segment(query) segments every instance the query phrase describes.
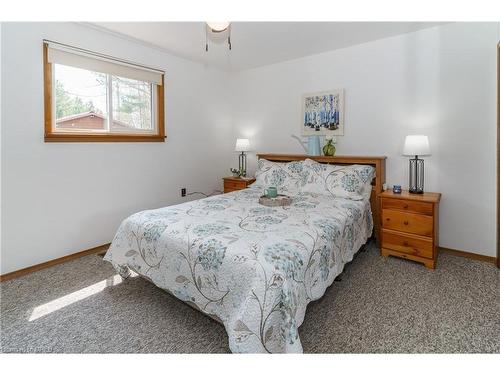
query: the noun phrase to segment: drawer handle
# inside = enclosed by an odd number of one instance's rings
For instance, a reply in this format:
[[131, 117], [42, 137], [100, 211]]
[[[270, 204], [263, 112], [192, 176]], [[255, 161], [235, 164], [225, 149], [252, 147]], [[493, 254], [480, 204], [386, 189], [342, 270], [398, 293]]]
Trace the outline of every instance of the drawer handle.
[[404, 223], [404, 225], [408, 225], [409, 223], [409, 222], [405, 220]]
[[408, 204], [404, 204], [403, 208], [406, 209], [408, 209]]

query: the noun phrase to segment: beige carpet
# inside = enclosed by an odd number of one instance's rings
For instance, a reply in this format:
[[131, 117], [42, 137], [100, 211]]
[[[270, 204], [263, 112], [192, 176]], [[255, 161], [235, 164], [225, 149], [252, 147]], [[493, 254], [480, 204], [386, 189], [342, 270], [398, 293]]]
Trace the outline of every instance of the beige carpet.
[[[492, 264], [461, 258], [445, 254], [440, 255], [437, 270], [431, 271], [419, 264], [395, 258], [381, 258], [375, 246], [369, 245], [366, 251], [359, 254], [341, 276], [342, 280], [333, 284], [322, 299], [309, 305], [304, 323], [299, 330], [305, 353], [363, 353], [500, 352], [500, 271]], [[1, 284], [1, 351], [6, 352], [63, 352], [72, 353], [97, 352], [228, 353], [227, 337], [223, 327], [141, 278], [132, 278], [120, 283], [111, 266], [95, 254]]]

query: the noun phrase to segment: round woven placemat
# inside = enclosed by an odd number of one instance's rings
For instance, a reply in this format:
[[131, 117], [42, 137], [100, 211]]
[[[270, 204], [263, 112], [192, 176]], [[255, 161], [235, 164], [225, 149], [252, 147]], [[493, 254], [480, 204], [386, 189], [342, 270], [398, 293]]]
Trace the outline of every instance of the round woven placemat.
[[286, 195], [284, 195], [278, 194], [276, 198], [271, 198], [267, 197], [264, 195], [259, 198], [259, 203], [263, 205], [271, 207], [282, 206], [287, 206], [291, 205], [292, 201], [292, 198]]

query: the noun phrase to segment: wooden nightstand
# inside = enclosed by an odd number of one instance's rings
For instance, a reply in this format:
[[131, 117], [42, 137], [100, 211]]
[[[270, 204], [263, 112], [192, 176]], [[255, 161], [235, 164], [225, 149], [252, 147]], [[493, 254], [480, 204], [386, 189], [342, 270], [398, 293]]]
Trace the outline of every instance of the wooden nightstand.
[[381, 256], [387, 256], [392, 255], [424, 263], [426, 267], [434, 269], [436, 263], [438, 251], [438, 213], [441, 193], [410, 194], [407, 190], [395, 195], [390, 189], [379, 194], [381, 213]]
[[255, 182], [255, 178], [249, 179], [243, 179], [239, 177], [225, 177], [223, 178], [224, 184], [224, 193], [226, 193], [243, 189], [247, 188], [248, 186], [254, 182]]

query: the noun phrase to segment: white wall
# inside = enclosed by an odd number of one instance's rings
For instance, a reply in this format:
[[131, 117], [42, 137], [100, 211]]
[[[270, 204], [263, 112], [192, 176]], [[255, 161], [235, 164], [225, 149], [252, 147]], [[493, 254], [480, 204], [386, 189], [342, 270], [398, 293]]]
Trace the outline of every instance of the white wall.
[[[420, 31], [304, 58], [236, 73], [232, 78], [234, 131], [234, 137], [243, 136], [251, 138], [256, 152], [304, 152], [290, 134], [298, 134], [301, 115], [301, 94], [337, 88], [345, 88], [345, 136], [339, 138], [337, 153], [343, 155], [387, 155], [387, 184], [408, 185], [408, 161], [401, 154], [405, 134], [423, 133], [430, 137], [432, 156], [426, 159], [426, 190], [442, 192], [440, 219], [440, 245], [496, 257], [496, 221], [495, 212], [496, 190], [496, 82], [497, 44], [500, 36], [498, 23], [458, 23]], [[250, 169], [255, 169], [255, 157], [250, 162]]]
[[[182, 202], [178, 192], [181, 187], [208, 192], [221, 187], [220, 177], [226, 174], [230, 164], [237, 165], [237, 159], [230, 155], [236, 136], [250, 137], [257, 152], [304, 152], [290, 134], [298, 134], [302, 93], [343, 87], [346, 101], [345, 136], [339, 137], [338, 154], [387, 155], [387, 183], [407, 185], [407, 159], [400, 155], [404, 136], [411, 133], [423, 133], [430, 136], [433, 155], [426, 160], [426, 190], [443, 192], [440, 226], [440, 245], [495, 256], [496, 110], [496, 44], [500, 36], [498, 24], [452, 24], [283, 63], [231, 74], [206, 67], [121, 38], [76, 24], [60, 23], [4, 23], [0, 32], [1, 56], [1, 189], [2, 207], [1, 270], [2, 274], [109, 242], [123, 218], [136, 211]], [[43, 83], [41, 49], [44, 38], [74, 45], [161, 68], [166, 71], [166, 123], [168, 138], [165, 143], [43, 143]], [[250, 158], [250, 169], [255, 169], [255, 158]]]
[[[2, 56], [3, 52], [2, 39], [2, 32], [3, 24], [4, 23], [0, 22], [0, 213], [2, 213], [3, 202], [1, 198], [2, 196], [2, 186], [1, 182], [2, 166], [2, 155], [1, 151], [2, 133], [1, 128], [2, 130], [2, 73], [1, 75], [2, 67]], [[0, 214], [0, 264], [2, 258], [1, 253], [2, 231], [3, 226], [2, 215]]]
[[[227, 174], [228, 156], [232, 146], [230, 114], [227, 102], [227, 73], [169, 55], [154, 49], [77, 24], [63, 23], [4, 23], [1, 35], [2, 109], [1, 159], [2, 173], [2, 220], [3, 226], [1, 270], [2, 274], [106, 243], [110, 242], [121, 220], [130, 214], [145, 209], [159, 207], [181, 202], [180, 187], [207, 192], [221, 188], [221, 177]], [[165, 143], [44, 143], [42, 44], [44, 38], [85, 48], [156, 67], [166, 70], [166, 128], [168, 137]]]

